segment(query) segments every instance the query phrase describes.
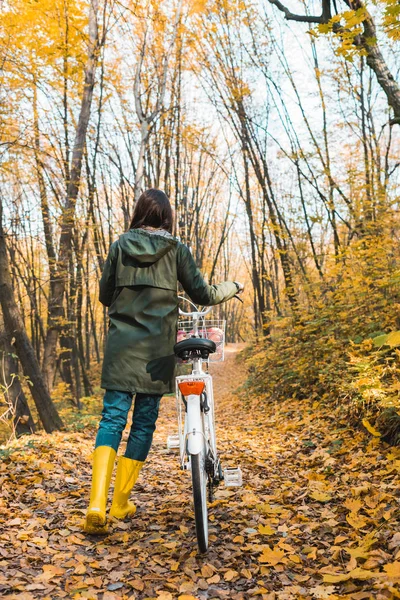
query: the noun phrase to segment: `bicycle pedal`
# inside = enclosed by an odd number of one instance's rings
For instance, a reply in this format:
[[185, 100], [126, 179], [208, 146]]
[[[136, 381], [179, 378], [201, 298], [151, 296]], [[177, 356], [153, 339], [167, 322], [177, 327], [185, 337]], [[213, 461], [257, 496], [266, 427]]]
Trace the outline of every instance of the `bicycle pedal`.
[[180, 444], [179, 435], [177, 434], [173, 434], [175, 435], [169, 435], [167, 438], [167, 449], [169, 450], [179, 448]]
[[242, 472], [239, 466], [236, 468], [224, 468], [224, 482], [226, 487], [241, 487], [243, 483]]

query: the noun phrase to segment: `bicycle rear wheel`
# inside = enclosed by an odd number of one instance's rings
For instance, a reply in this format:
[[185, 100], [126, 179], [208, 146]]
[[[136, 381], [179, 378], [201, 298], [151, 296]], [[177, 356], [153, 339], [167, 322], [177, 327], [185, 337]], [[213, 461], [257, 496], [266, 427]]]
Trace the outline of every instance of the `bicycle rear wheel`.
[[207, 498], [207, 483], [208, 479], [205, 467], [204, 454], [197, 454], [195, 455], [191, 455], [191, 466], [193, 493], [196, 531], [198, 546], [200, 553], [206, 553], [208, 546], [208, 521]]

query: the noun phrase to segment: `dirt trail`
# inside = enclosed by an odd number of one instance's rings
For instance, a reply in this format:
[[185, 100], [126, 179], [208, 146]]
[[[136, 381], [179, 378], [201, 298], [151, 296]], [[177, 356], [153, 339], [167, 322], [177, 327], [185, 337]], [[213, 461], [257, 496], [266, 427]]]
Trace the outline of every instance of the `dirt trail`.
[[95, 432], [38, 436], [18, 442], [15, 451], [0, 466], [2, 497], [0, 501], [0, 597], [26, 600], [41, 598], [90, 598], [104, 600], [123, 598], [181, 600], [225, 598], [236, 600], [259, 598], [271, 600], [328, 598], [334, 599], [400, 598], [399, 471], [400, 453], [359, 432], [355, 433], [317, 402], [288, 402], [282, 405], [264, 405], [261, 399], [246, 400], [243, 394], [235, 395], [235, 391], [246, 379], [243, 364], [237, 357], [240, 346], [227, 347], [226, 363], [212, 365], [217, 403], [217, 436], [224, 466], [242, 466], [245, 486], [236, 490], [220, 488], [210, 512], [210, 549], [206, 557], [197, 556], [191, 497], [190, 474], [180, 472], [176, 453], [166, 451], [166, 437], [176, 429], [174, 398], [164, 398], [152, 451], [134, 493], [139, 510], [131, 522], [111, 522], [108, 536], [98, 539], [84, 535], [81, 528], [90, 486], [90, 459]]

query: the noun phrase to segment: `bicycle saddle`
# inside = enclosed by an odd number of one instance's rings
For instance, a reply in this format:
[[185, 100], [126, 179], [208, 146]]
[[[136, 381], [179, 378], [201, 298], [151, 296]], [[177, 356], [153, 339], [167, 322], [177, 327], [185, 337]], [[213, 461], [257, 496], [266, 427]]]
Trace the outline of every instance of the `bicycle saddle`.
[[213, 353], [216, 352], [216, 345], [214, 341], [208, 339], [202, 338], [196, 338], [192, 337], [181, 341], [175, 344], [174, 349], [175, 355], [182, 359], [187, 360], [189, 357], [189, 353], [195, 352], [199, 352], [202, 356], [202, 357], [207, 358], [209, 353]]

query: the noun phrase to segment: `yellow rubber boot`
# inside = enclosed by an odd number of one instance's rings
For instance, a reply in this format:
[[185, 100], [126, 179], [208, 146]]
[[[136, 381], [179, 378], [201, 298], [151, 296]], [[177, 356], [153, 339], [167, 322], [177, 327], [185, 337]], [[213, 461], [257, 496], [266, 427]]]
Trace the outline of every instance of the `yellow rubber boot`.
[[131, 459], [123, 456], [119, 459], [117, 468], [114, 492], [113, 496], [112, 505], [110, 511], [110, 515], [119, 519], [124, 519], [125, 517], [134, 515], [136, 511], [136, 505], [128, 500], [132, 489], [138, 478], [139, 474], [144, 462]]
[[90, 501], [86, 516], [86, 521], [84, 527], [85, 532], [91, 534], [103, 534], [107, 533], [106, 518], [106, 507], [108, 492], [116, 454], [113, 448], [106, 446], [99, 446], [94, 450], [92, 480], [92, 485], [90, 497]]

